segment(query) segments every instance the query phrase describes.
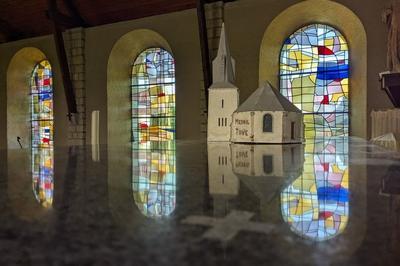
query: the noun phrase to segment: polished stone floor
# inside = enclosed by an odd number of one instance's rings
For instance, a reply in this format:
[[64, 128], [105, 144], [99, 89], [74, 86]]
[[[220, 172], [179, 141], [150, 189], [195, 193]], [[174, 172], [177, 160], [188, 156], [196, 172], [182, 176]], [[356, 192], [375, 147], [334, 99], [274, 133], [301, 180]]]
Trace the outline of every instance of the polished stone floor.
[[361, 139], [321, 139], [302, 145], [252, 145], [179, 141], [175, 143], [150, 143], [136, 147], [77, 147], [36, 150], [0, 150], [0, 265], [314, 265], [400, 265], [400, 154], [371, 144]]

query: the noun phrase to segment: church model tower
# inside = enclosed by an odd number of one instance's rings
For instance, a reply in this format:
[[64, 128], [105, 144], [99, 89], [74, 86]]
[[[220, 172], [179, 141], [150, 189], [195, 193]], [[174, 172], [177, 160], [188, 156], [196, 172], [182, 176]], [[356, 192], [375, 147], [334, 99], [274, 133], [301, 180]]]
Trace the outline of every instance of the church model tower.
[[232, 113], [238, 108], [239, 100], [239, 91], [237, 87], [233, 85], [235, 77], [235, 60], [231, 57], [226, 35], [224, 24], [222, 24], [221, 34], [218, 53], [217, 56], [213, 62], [213, 83], [209, 90], [208, 124], [208, 141], [223, 141], [227, 142], [230, 141], [230, 135], [232, 119]]

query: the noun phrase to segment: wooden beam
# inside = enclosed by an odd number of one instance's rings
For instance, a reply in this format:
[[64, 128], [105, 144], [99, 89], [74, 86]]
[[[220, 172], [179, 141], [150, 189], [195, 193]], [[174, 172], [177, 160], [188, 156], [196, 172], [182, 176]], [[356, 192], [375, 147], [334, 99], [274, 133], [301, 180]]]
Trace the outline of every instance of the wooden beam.
[[225, 3], [238, 1], [236, 0], [206, 0], [206, 3], [210, 3], [219, 2], [221, 1]]
[[[54, 35], [56, 46], [57, 51], [57, 55], [59, 60], [61, 71], [63, 82], [68, 109], [68, 114], [77, 114], [77, 108], [75, 95], [71, 78], [69, 68], [68, 61], [65, 49], [64, 41], [61, 29], [56, 25], [54, 25], [55, 31]], [[70, 118], [71, 121], [71, 117]]]
[[3, 37], [1, 41], [4, 42], [12, 41], [17, 39], [24, 38], [24, 34], [11, 25], [6, 21], [2, 19], [0, 19], [0, 35], [4, 36]]
[[206, 19], [204, 5], [205, 4], [204, 0], [197, 0], [197, 11], [199, 31], [200, 42], [202, 59], [204, 86], [206, 98], [206, 105], [208, 108], [208, 89], [212, 83], [212, 75], [210, 59], [207, 30]]
[[[69, 69], [68, 61], [65, 48], [64, 41], [62, 33], [62, 29], [56, 20], [53, 20], [54, 37], [58, 59], [60, 64], [61, 71], [64, 88], [67, 103], [69, 119], [71, 120], [71, 114], [77, 114], [77, 108], [75, 95]], [[56, 0], [48, 0], [49, 13], [54, 14], [58, 12], [57, 9]]]
[[58, 25], [67, 28], [79, 27], [82, 26], [80, 21], [72, 17], [65, 15], [61, 13], [57, 10], [48, 10], [47, 13], [48, 18], [54, 22]]
[[64, 0], [65, 5], [67, 8], [71, 16], [76, 20], [77, 20], [82, 27], [89, 27], [90, 25], [82, 18], [81, 14], [78, 9], [76, 5], [76, 1], [74, 0]]

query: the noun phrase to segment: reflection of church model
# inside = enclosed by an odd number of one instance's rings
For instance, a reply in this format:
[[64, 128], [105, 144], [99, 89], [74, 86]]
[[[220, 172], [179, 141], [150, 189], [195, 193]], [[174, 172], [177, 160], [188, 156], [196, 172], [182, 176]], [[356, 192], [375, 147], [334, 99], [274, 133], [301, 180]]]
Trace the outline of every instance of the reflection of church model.
[[238, 143], [299, 143], [303, 141], [303, 119], [302, 112], [267, 82], [263, 86], [259, 88], [239, 107], [239, 89], [234, 85], [235, 71], [235, 62], [230, 55], [224, 25], [222, 25], [218, 54], [213, 63], [213, 83], [209, 90], [208, 125], [208, 141], [230, 141]]

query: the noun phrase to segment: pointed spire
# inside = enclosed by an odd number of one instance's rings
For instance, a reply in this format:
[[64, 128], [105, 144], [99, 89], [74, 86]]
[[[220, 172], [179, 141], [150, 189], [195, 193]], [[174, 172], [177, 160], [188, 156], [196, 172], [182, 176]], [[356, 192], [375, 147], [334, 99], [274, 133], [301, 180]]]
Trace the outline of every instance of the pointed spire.
[[235, 79], [235, 61], [231, 56], [224, 24], [223, 22], [221, 32], [218, 52], [216, 57], [213, 62], [213, 83], [221, 82], [233, 84]]

